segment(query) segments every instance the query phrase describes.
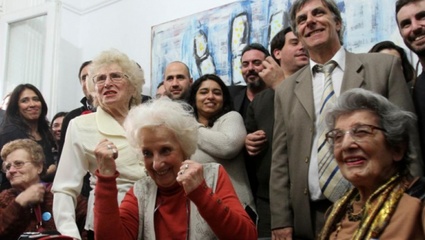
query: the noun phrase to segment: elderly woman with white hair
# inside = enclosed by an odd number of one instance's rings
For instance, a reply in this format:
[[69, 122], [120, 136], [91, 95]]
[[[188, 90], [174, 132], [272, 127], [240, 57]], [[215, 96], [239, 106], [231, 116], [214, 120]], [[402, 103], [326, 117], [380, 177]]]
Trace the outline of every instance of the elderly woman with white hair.
[[[97, 112], [79, 116], [71, 121], [68, 128], [56, 176], [52, 189], [54, 196], [53, 210], [55, 222], [58, 230], [65, 235], [80, 239], [73, 212], [75, 208], [75, 201], [82, 188], [83, 179], [87, 172], [92, 173], [91, 184], [93, 189], [96, 183], [93, 174], [97, 168], [96, 162], [101, 158], [107, 158], [115, 162], [120, 175], [117, 179], [116, 184], [118, 191], [116, 198], [119, 204], [126, 193], [135, 182], [145, 175], [143, 168], [143, 164], [139, 159], [138, 153], [131, 147], [125, 135], [123, 123], [131, 107], [141, 103], [140, 94], [144, 80], [143, 72], [136, 62], [130, 59], [127, 55], [116, 50], [111, 50], [103, 52], [92, 61], [89, 70], [88, 89], [93, 94], [94, 103], [97, 107]], [[93, 239], [93, 215], [94, 195], [92, 190], [89, 197], [86, 224], [85, 228], [89, 231], [88, 238]], [[102, 150], [107, 151], [107, 155], [101, 154]]]
[[[224, 239], [258, 239], [255, 226], [239, 201], [228, 175], [222, 166], [216, 163], [201, 164], [196, 161], [187, 159], [196, 151], [197, 143], [198, 124], [193, 116], [190, 106], [186, 104], [172, 101], [168, 98], [164, 97], [140, 106], [131, 110], [124, 124], [130, 143], [141, 152], [148, 175], [137, 181], [127, 194], [119, 207], [116, 198], [117, 193], [116, 180], [121, 174], [115, 161], [111, 158], [99, 158], [96, 174], [98, 180], [95, 191], [95, 233], [96, 239]], [[110, 154], [105, 149], [100, 149], [106, 155]]]
[[425, 210], [423, 202], [425, 195], [425, 180], [421, 178], [415, 178], [411, 176], [408, 168], [410, 163], [408, 146], [410, 140], [409, 129], [415, 125], [415, 117], [413, 113], [402, 110], [390, 102], [384, 97], [366, 90], [358, 89], [353, 89], [342, 94], [327, 116], [328, 125], [331, 130], [326, 135], [328, 141], [333, 147], [334, 155], [342, 174], [354, 187], [333, 205], [319, 239], [425, 239], [424, 231], [425, 227]]

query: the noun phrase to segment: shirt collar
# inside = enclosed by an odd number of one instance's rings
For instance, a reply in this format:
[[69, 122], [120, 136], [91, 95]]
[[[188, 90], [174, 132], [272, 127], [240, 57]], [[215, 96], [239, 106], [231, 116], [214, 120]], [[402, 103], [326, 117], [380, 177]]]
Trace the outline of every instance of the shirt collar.
[[[341, 69], [344, 73], [345, 67], [345, 62], [346, 54], [345, 49], [341, 46], [340, 48], [331, 59], [331, 60], [335, 61], [338, 65], [337, 67]], [[314, 71], [313, 70], [314, 66], [318, 64], [319, 63], [314, 62], [310, 57], [310, 70], [313, 76]]]

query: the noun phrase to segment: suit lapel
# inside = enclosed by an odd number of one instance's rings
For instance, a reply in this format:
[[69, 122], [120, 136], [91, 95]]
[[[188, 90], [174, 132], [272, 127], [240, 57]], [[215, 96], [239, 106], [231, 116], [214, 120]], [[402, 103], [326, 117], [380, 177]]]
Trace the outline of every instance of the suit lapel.
[[314, 120], [315, 119], [313, 94], [312, 79], [311, 73], [309, 67], [305, 67], [304, 69], [296, 79], [297, 83], [294, 90], [295, 95], [310, 117], [310, 118]]
[[234, 107], [236, 111], [240, 112], [244, 98], [245, 98], [246, 88], [244, 88], [240, 90], [235, 96], [233, 100], [234, 102]]
[[364, 81], [364, 73], [363, 64], [356, 54], [351, 53], [347, 51], [346, 52], [346, 63], [341, 89], [341, 93], [353, 88], [357, 88], [361, 87]]

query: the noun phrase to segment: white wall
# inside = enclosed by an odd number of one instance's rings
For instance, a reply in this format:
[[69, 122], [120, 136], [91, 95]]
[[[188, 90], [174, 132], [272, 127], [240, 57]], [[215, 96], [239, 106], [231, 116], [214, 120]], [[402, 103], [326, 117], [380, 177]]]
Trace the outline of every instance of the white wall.
[[180, 0], [176, 1], [166, 0], [156, 0], [152, 1], [142, 0], [121, 0], [93, 11], [81, 14], [76, 13], [62, 7], [61, 32], [61, 55], [60, 70], [64, 79], [59, 79], [64, 84], [59, 84], [58, 89], [60, 98], [57, 111], [70, 110], [79, 106], [79, 100], [83, 96], [79, 86], [77, 76], [79, 67], [82, 62], [91, 59], [100, 52], [111, 48], [115, 48], [127, 54], [141, 65], [145, 72], [146, 83], [143, 92], [146, 95], [150, 95], [150, 81], [151, 31], [151, 27], [169, 21], [230, 3], [235, 2], [235, 0], [211, 0], [207, 1], [191, 0]]

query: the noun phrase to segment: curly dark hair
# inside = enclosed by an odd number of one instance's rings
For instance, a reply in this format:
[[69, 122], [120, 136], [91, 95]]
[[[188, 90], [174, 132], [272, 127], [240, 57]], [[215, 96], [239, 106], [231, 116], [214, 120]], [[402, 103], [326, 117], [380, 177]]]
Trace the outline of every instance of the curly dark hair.
[[196, 80], [193, 84], [190, 91], [188, 102], [193, 108], [195, 117], [198, 119], [198, 113], [196, 105], [196, 94], [198, 91], [201, 85], [204, 81], [210, 80], [216, 82], [220, 87], [222, 91], [223, 95], [223, 106], [221, 110], [215, 115], [211, 118], [208, 121], [208, 127], [212, 127], [213, 126], [215, 121], [222, 116], [227, 113], [234, 110], [233, 104], [233, 100], [232, 99], [229, 91], [228, 88], [222, 80], [221, 78], [216, 75], [212, 74], [205, 74]]

